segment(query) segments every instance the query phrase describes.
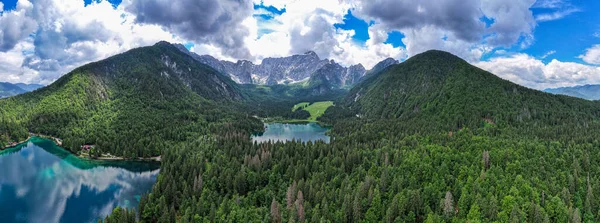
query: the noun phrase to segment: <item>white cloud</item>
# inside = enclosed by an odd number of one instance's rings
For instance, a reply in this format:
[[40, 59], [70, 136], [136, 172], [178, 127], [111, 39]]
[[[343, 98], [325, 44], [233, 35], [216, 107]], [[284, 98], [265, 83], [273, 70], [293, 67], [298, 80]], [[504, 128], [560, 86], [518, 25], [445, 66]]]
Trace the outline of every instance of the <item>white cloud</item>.
[[488, 52], [492, 49], [482, 44], [475, 44], [456, 38], [454, 34], [445, 32], [445, 30], [432, 26], [427, 26], [417, 29], [409, 29], [401, 30], [405, 37], [402, 41], [405, 45], [409, 56], [413, 56], [420, 53], [433, 49], [448, 51], [470, 62], [480, 61], [479, 60], [483, 54]]
[[533, 15], [529, 8], [535, 3], [535, 0], [481, 0], [481, 9], [486, 17], [494, 19], [494, 23], [485, 32], [492, 35], [485, 39], [493, 46], [503, 46], [507, 47], [519, 42], [520, 38], [529, 39], [533, 39], [533, 30], [536, 25]]
[[20, 42], [12, 49], [6, 52], [0, 52], [0, 58], [2, 58], [0, 61], [0, 81], [5, 82], [10, 82], [15, 83], [19, 82], [32, 83], [37, 83], [38, 72], [34, 70], [22, 66], [25, 57], [22, 52], [32, 52], [34, 48], [32, 39], [28, 39], [30, 40]]
[[531, 7], [535, 8], [539, 8], [554, 9], [563, 7], [566, 3], [564, 0], [537, 0], [535, 4]]
[[3, 12], [4, 5], [1, 1], [0, 4], [0, 12]]
[[590, 64], [600, 65], [600, 44], [596, 45], [595, 45], [588, 49], [587, 49], [585, 54], [584, 55], [580, 55], [579, 58], [583, 59], [586, 62]]
[[180, 0], [176, 1], [168, 0], [129, 0], [121, 4], [126, 11], [134, 15], [136, 23], [145, 24], [152, 24], [159, 25], [180, 37], [200, 43], [209, 43], [220, 47], [224, 54], [234, 57], [245, 59], [250, 59], [251, 55], [243, 42], [249, 31], [241, 23], [247, 18], [252, 16], [253, 8], [253, 2], [249, 0], [223, 1], [211, 0]]
[[286, 8], [287, 5], [297, 0], [253, 0], [254, 4], [260, 5], [261, 4], [268, 6], [272, 6], [280, 10], [284, 8]]
[[581, 10], [574, 8], [570, 8], [572, 9], [561, 10], [563, 11], [558, 11], [550, 13], [540, 14], [535, 17], [535, 20], [539, 22], [543, 22], [556, 20], [561, 19], [573, 13], [578, 12]]
[[511, 56], [494, 58], [489, 61], [485, 61], [474, 63], [474, 65], [497, 75], [502, 78], [524, 86], [542, 90], [548, 88], [562, 87], [579, 85], [600, 83], [600, 67], [590, 66], [569, 62], [562, 62], [557, 60], [553, 60], [546, 65], [542, 61], [525, 54], [516, 54]]
[[[281, 15], [274, 15], [273, 19], [265, 23], [255, 18], [249, 18], [242, 23], [251, 31], [245, 42], [256, 62], [268, 57], [280, 57], [303, 53], [307, 51], [314, 51], [322, 58], [332, 59], [343, 65], [348, 66], [360, 63], [369, 68], [385, 58], [392, 57], [396, 59], [406, 58], [406, 51], [400, 47], [395, 48], [390, 44], [384, 43], [387, 38], [387, 32], [383, 27], [375, 25], [369, 28], [372, 38], [364, 44], [356, 43], [352, 38], [354, 31], [343, 30], [334, 28], [333, 24], [343, 22], [343, 16], [354, 6], [350, 3], [337, 0], [321, 0], [318, 5], [308, 1], [283, 1], [255, 0], [256, 5], [262, 3], [267, 6], [273, 6], [281, 10], [285, 5], [286, 12]], [[255, 30], [265, 29], [272, 32], [259, 36]], [[211, 52], [210, 47], [202, 46], [202, 52]], [[222, 54], [217, 53], [217, 58], [224, 58]], [[265, 13], [261, 10], [255, 13]], [[377, 33], [377, 37], [373, 34]]]
[[25, 38], [35, 30], [37, 23], [26, 14], [32, 10], [33, 6], [28, 0], [22, 0], [17, 3], [16, 9], [12, 11], [2, 12], [0, 15], [0, 52], [5, 52], [10, 50], [20, 41]]
[[548, 52], [542, 56], [541, 55], [541, 59], [543, 59], [547, 58], [547, 57], [552, 55], [556, 53], [556, 51], [554, 50], [552, 50]]
[[[160, 40], [175, 41], [182, 41], [157, 25], [142, 25], [134, 23], [134, 16], [124, 11], [122, 6], [116, 9], [107, 1], [95, 2], [85, 7], [80, 0], [37, 0], [32, 3], [25, 0], [19, 0], [16, 10], [8, 13], [4, 13], [0, 19], [7, 19], [22, 18], [18, 21], [33, 21], [34, 26], [31, 31], [23, 30], [14, 46], [2, 55], [6, 58], [1, 62], [0, 81], [48, 84], [75, 68], [87, 63], [99, 60], [132, 48], [154, 44]], [[12, 32], [10, 28], [3, 27], [4, 22], [0, 21], [0, 33]], [[32, 33], [32, 37], [27, 37]]]

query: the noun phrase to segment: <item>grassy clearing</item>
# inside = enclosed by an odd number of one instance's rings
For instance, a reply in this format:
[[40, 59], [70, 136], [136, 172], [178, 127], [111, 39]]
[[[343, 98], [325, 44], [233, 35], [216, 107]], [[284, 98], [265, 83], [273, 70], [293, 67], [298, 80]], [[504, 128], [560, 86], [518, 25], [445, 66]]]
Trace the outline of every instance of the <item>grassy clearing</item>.
[[[306, 120], [311, 121], [316, 121], [317, 118], [324, 114], [324, 113], [330, 106], [334, 106], [332, 101], [324, 101], [322, 102], [316, 102], [305, 107], [304, 110], [305, 110], [311, 114], [311, 116]], [[297, 109], [305, 106], [310, 103], [303, 102], [298, 104], [294, 106], [293, 111], [297, 110]]]

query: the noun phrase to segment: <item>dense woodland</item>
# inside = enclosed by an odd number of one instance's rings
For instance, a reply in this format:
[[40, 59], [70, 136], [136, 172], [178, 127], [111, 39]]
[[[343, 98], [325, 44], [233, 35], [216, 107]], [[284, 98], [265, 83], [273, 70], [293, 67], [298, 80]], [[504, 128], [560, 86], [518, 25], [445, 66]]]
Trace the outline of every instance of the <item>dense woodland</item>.
[[[600, 171], [598, 167], [600, 152], [598, 112], [600, 104], [573, 98], [546, 94], [521, 87], [499, 79], [440, 52], [432, 52], [389, 69], [353, 89], [346, 98], [338, 101], [320, 120], [334, 125], [332, 144], [295, 142], [252, 144], [242, 131], [184, 143], [176, 149], [166, 151], [161, 174], [152, 192], [144, 198], [136, 213], [140, 221], [147, 222], [528, 222], [600, 222]], [[435, 74], [455, 69], [461, 72], [446, 72], [436, 84], [425, 79], [429, 73]], [[410, 73], [415, 78], [425, 78], [404, 87], [394, 87], [413, 80], [407, 77], [398, 81], [401, 73]], [[431, 85], [430, 91], [411, 87]], [[356, 99], [355, 93], [361, 91], [363, 99]], [[469, 80], [455, 80], [465, 75]], [[445, 67], [443, 61], [451, 61]]]
[[[446, 53], [431, 51], [372, 75], [343, 96], [343, 90], [316, 97], [297, 87], [275, 86], [239, 86], [219, 76], [211, 76], [215, 71], [194, 63], [162, 43], [153, 47], [143, 48], [75, 70], [47, 88], [12, 98], [0, 100], [0, 142], [23, 140], [30, 131], [64, 138], [64, 145], [75, 153], [82, 144], [94, 144], [104, 151], [129, 157], [162, 155], [161, 172], [151, 192], [143, 196], [137, 210], [116, 209], [103, 222], [473, 222], [600, 222], [600, 107], [599, 103], [562, 96], [556, 96], [521, 87], [496, 77]], [[299, 101], [338, 100], [319, 121], [333, 126], [331, 143], [251, 143], [250, 134], [261, 129], [263, 124], [253, 116], [290, 118], [307, 116], [300, 110], [295, 114], [290, 109]]]

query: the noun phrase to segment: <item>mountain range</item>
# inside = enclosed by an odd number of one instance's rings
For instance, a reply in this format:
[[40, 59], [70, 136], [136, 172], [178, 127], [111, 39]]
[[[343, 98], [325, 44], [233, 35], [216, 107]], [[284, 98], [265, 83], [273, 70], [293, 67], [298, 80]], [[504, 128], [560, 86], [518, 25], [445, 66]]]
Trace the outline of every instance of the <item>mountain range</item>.
[[368, 71], [362, 64], [353, 65], [349, 67], [344, 67], [333, 60], [320, 59], [315, 52], [309, 51], [304, 54], [278, 58], [266, 58], [259, 64], [255, 64], [250, 61], [244, 60], [240, 60], [235, 63], [228, 61], [219, 60], [209, 55], [199, 55], [190, 51], [181, 44], [174, 45], [183, 52], [191, 56], [198, 61], [209, 66], [222, 73], [228, 76], [238, 84], [248, 84], [271, 85], [284, 84], [309, 83], [321, 82], [325, 79], [334, 88], [339, 88], [350, 87], [356, 84], [364, 77], [371, 73], [375, 73], [389, 66], [400, 63], [397, 60], [390, 58], [381, 61]]
[[589, 100], [600, 100], [600, 85], [584, 85], [580, 86], [568, 87], [557, 88], [553, 88], [545, 89], [544, 92], [548, 92], [548, 93], [565, 95], [575, 97], [581, 98]]
[[[367, 72], [362, 66], [344, 67], [329, 60], [321, 60], [312, 53], [265, 60], [259, 65], [242, 61], [230, 64], [218, 60], [199, 62], [199, 58], [209, 58], [183, 51], [181, 46], [160, 42], [152, 46], [137, 48], [75, 69], [48, 86], [26, 94], [0, 99], [0, 145], [25, 140], [31, 132], [61, 138], [63, 147], [79, 153], [83, 145], [94, 145], [94, 151], [128, 158], [161, 156], [160, 175], [150, 194], [141, 196], [137, 213], [116, 208], [107, 222], [269, 222], [282, 222], [283, 218], [295, 222], [427, 222], [581, 222], [580, 213], [591, 222], [597, 219], [598, 199], [592, 194], [599, 189], [599, 154], [600, 103], [561, 95], [555, 95], [520, 86], [474, 66], [447, 52], [432, 50], [416, 55], [401, 63], [389, 59]], [[275, 142], [253, 143], [249, 135], [264, 130], [264, 124], [256, 117], [277, 118], [293, 113], [291, 104], [325, 101], [336, 101], [319, 120], [332, 125], [330, 143]], [[235, 83], [226, 69], [246, 71], [251, 82], [258, 72], [265, 85]], [[347, 88], [336, 91], [323, 91], [335, 87]]]
[[33, 91], [42, 87], [44, 87], [44, 85], [34, 84], [30, 84], [18, 83], [14, 84], [6, 82], [0, 82], [0, 98], [8, 97], [28, 92]]

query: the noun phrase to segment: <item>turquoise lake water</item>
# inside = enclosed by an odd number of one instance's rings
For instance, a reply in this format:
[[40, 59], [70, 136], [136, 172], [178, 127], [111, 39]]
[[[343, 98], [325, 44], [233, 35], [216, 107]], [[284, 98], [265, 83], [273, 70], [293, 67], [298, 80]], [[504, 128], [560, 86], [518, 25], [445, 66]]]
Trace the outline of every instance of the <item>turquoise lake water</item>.
[[39, 138], [34, 138], [26, 143], [15, 147], [0, 151], [0, 222], [96, 222], [107, 215], [117, 206], [132, 208], [137, 207], [141, 195], [151, 190], [159, 172], [159, 164], [148, 162], [116, 161], [96, 161], [82, 160], [61, 148], [57, 146], [51, 141]]

